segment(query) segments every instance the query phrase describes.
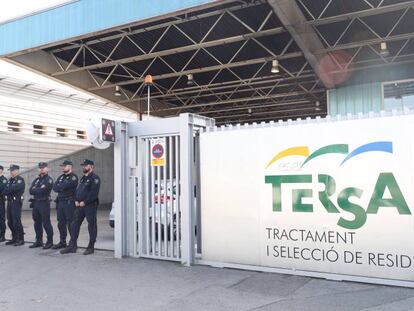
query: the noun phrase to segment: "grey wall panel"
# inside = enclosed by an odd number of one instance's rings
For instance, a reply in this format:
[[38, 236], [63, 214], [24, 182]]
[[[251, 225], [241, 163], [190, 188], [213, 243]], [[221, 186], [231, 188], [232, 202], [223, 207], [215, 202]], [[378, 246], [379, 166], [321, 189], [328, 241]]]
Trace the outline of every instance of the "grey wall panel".
[[[100, 150], [90, 147], [68, 155], [57, 158], [48, 162], [48, 166], [50, 170], [50, 175], [55, 181], [61, 173], [59, 165], [65, 159], [71, 160], [74, 164], [74, 171], [80, 178], [82, 175], [82, 168], [79, 164], [86, 158], [93, 160], [95, 163], [95, 172], [101, 177], [101, 186], [99, 198], [102, 205], [107, 205], [113, 203], [114, 191], [113, 183], [114, 179], [113, 156], [113, 146], [104, 150]], [[26, 189], [24, 199], [24, 209], [28, 209], [30, 196], [28, 190], [31, 183], [38, 175], [38, 167], [32, 167], [31, 169], [21, 172], [21, 176], [26, 180]], [[52, 191], [52, 199], [54, 200], [56, 196]], [[55, 207], [54, 201], [51, 208]]]

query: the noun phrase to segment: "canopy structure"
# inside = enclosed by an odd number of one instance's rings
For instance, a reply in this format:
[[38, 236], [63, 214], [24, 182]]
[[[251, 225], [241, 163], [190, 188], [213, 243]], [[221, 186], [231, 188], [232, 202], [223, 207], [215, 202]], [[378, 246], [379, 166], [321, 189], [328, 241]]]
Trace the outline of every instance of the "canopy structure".
[[[215, 118], [218, 124], [253, 122], [304, 117], [323, 116], [327, 114], [327, 89], [347, 85], [412, 78], [414, 70], [414, 1], [392, 0], [311, 0], [167, 1], [152, 1], [150, 6], [135, 1], [81, 0], [44, 12], [0, 25], [0, 35], [5, 38], [0, 53], [8, 60], [87, 91], [107, 100], [143, 113], [147, 112], [147, 88], [143, 78], [150, 73], [155, 83], [151, 87], [151, 114], [159, 116], [172, 116], [188, 112]], [[24, 39], [27, 29], [32, 29], [34, 39]], [[46, 34], [42, 37], [42, 29], [47, 29]]]

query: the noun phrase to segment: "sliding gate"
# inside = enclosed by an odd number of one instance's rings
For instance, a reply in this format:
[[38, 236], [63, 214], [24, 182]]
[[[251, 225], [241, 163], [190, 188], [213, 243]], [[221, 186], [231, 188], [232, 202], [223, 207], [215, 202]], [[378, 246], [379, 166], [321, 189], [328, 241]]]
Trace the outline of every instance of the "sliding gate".
[[129, 137], [132, 138], [130, 155], [133, 159], [130, 180], [132, 191], [131, 207], [136, 221], [133, 232], [134, 255], [140, 257], [178, 261], [188, 265], [192, 263], [194, 259], [196, 248], [200, 249], [201, 245], [198, 208], [200, 208], [198, 191], [198, 134], [201, 129], [214, 126], [214, 120], [189, 114], [183, 114], [178, 117], [166, 119], [160, 119], [131, 123], [129, 127]]

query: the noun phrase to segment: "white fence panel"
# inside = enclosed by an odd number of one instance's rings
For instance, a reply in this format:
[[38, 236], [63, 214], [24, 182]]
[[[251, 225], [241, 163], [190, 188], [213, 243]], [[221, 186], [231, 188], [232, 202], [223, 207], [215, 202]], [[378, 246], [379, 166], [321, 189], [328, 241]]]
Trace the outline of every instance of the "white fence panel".
[[202, 223], [202, 262], [223, 266], [231, 266], [324, 277], [409, 286], [414, 286], [414, 217], [414, 137], [414, 115], [394, 113], [349, 117], [337, 117], [315, 120], [301, 120], [278, 124], [255, 126], [237, 126], [230, 130], [216, 129], [202, 134], [200, 139], [201, 161]]

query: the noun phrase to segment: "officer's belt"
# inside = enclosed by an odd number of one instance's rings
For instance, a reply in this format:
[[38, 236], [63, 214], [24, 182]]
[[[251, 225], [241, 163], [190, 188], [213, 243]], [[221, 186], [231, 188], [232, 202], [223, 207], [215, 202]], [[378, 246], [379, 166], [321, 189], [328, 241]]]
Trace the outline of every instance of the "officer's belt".
[[66, 200], [64, 201], [69, 200], [74, 200], [73, 196], [70, 196], [60, 197], [58, 195], [57, 200]]
[[9, 196], [11, 197], [7, 197], [7, 200], [10, 201], [22, 201], [23, 199], [23, 197]]
[[48, 201], [51, 199], [48, 197], [43, 197], [39, 198], [33, 197], [33, 201]]

